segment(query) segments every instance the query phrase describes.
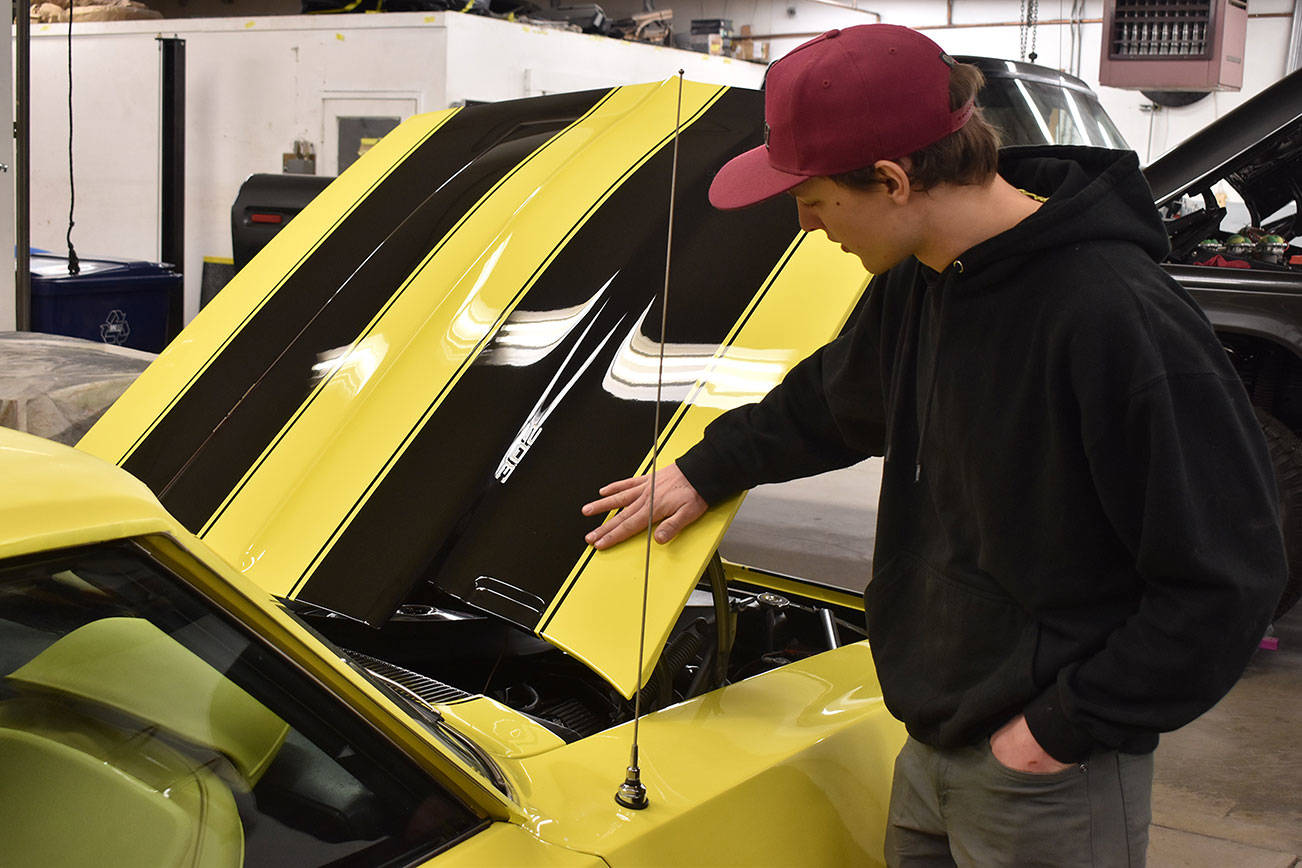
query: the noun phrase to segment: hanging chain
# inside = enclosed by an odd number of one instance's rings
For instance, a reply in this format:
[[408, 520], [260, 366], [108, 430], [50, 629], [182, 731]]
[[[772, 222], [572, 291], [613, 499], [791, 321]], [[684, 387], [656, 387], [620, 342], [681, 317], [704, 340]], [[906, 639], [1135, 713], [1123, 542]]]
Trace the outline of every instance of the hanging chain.
[[1026, 0], [1020, 0], [1019, 7], [1019, 60], [1025, 61], [1027, 53], [1027, 28], [1026, 24], [1027, 18]]
[[1038, 56], [1036, 48], [1038, 26], [1038, 0], [1028, 0], [1027, 24], [1030, 30], [1030, 39], [1031, 45], [1028, 58], [1032, 63], [1036, 62]]
[[[1038, 14], [1038, 0], [1020, 0], [1019, 9], [1019, 24], [1020, 60], [1035, 62], [1038, 56], [1036, 49]], [[1028, 35], [1030, 44], [1030, 50], [1028, 55]]]

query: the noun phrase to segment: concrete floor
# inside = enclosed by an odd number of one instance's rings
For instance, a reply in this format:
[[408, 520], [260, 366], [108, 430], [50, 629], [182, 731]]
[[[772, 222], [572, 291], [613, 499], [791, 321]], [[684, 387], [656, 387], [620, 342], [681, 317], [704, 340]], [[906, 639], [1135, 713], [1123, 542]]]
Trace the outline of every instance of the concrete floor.
[[[1149, 858], [1151, 868], [1288, 868], [1302, 864], [1302, 667], [1302, 608], [1301, 604], [1274, 627], [1279, 650], [1259, 650], [1241, 680], [1217, 706], [1181, 730], [1164, 736], [1157, 752]], [[857, 590], [864, 586], [871, 560], [881, 462], [872, 460], [853, 468], [781, 485], [761, 487], [749, 496], [721, 548], [726, 557], [739, 562], [823, 580]]]

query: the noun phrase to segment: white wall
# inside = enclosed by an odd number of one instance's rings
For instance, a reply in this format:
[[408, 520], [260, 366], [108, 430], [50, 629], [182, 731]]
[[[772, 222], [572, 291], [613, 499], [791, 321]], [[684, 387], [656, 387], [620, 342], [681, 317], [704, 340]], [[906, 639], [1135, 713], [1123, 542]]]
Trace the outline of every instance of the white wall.
[[[108, 255], [156, 260], [159, 256], [159, 31], [186, 39], [186, 320], [197, 312], [203, 258], [231, 256], [229, 213], [240, 184], [252, 172], [281, 172], [282, 156], [298, 138], [315, 144], [319, 174], [336, 173], [335, 116], [353, 114], [410, 116], [466, 99], [497, 100], [541, 93], [668, 78], [682, 66], [696, 80], [757, 86], [764, 70], [755, 64], [571, 33], [540, 30], [493, 19], [446, 13], [199, 19], [74, 25], [74, 147], [77, 204], [73, 241], [80, 256]], [[32, 245], [63, 252], [68, 213], [66, 25], [35, 25], [32, 40]]]
[[[115, 252], [142, 258], [158, 258], [160, 52], [152, 36], [128, 39], [74, 30], [73, 148], [76, 203], [73, 243], [79, 255]], [[68, 93], [67, 38], [36, 38], [37, 26], [33, 26], [31, 61], [31, 246], [59, 253], [65, 252], [69, 213]]]
[[[290, 16], [80, 24], [74, 27], [75, 158], [77, 183], [75, 244], [81, 256], [100, 254], [157, 259], [159, 226], [158, 130], [159, 54], [154, 38], [161, 31], [187, 40], [186, 319], [196, 313], [203, 256], [230, 256], [229, 210], [241, 182], [252, 172], [276, 172], [295, 139], [306, 139], [317, 147], [319, 173], [335, 173], [334, 114], [413, 114], [468, 99], [491, 100], [668, 78], [681, 68], [693, 79], [757, 87], [764, 69], [757, 64], [453, 13], [380, 15]], [[1146, 99], [1137, 92], [1097, 87], [1102, 1], [1088, 0], [1082, 32], [1081, 77], [1094, 86], [1124, 135], [1145, 160], [1152, 159], [1284, 75], [1292, 0], [1252, 0], [1243, 91], [1214, 94], [1189, 107], [1145, 112]], [[66, 29], [64, 25], [36, 25], [32, 37], [32, 237], [34, 246], [63, 251], [68, 209]], [[1019, 27], [988, 24], [1018, 20], [1017, 0], [954, 0], [952, 26], [946, 26], [946, 0], [859, 0], [890, 22], [925, 28], [948, 51], [1018, 58]], [[678, 30], [685, 33], [693, 17], [727, 17], [771, 38], [775, 58], [806, 39], [804, 34], [873, 21], [875, 16], [800, 0], [777, 2], [706, 0], [676, 4], [660, 0], [661, 7], [673, 6]], [[1061, 68], [1070, 66], [1070, 32], [1066, 25], [1043, 24], [1037, 34], [1038, 63]], [[1069, 15], [1069, 0], [1039, 4], [1042, 22]], [[615, 18], [641, 10], [641, 0], [614, 0], [603, 5]], [[12, 320], [12, 294], [0, 279], [0, 329]]]

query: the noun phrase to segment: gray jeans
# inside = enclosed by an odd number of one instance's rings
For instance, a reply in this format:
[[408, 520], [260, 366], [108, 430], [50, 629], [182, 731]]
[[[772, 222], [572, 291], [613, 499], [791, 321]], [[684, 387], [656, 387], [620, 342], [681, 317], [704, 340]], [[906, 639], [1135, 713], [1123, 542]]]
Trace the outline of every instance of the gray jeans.
[[885, 843], [887, 866], [1094, 866], [1144, 866], [1151, 817], [1152, 755], [1121, 754], [1113, 751], [1093, 754], [1087, 761], [1056, 773], [1034, 774], [1009, 769], [994, 758], [987, 743], [950, 750], [933, 748], [909, 738], [896, 760]]

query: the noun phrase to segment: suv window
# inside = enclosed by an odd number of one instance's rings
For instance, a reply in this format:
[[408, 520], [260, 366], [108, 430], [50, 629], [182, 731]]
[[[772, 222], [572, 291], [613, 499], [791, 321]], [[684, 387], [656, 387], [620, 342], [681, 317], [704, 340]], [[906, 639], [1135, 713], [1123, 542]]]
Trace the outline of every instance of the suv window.
[[0, 835], [7, 859], [26, 865], [300, 865], [400, 863], [427, 855], [479, 828], [482, 820], [290, 665], [177, 580], [135, 543], [119, 543], [0, 563], [0, 768]]
[[1066, 145], [1086, 145], [1124, 149], [1129, 147], [1105, 111], [1090, 94], [1069, 88], [1027, 80], [990, 75], [978, 98], [986, 118], [1002, 132], [1005, 145], [1061, 144]]

